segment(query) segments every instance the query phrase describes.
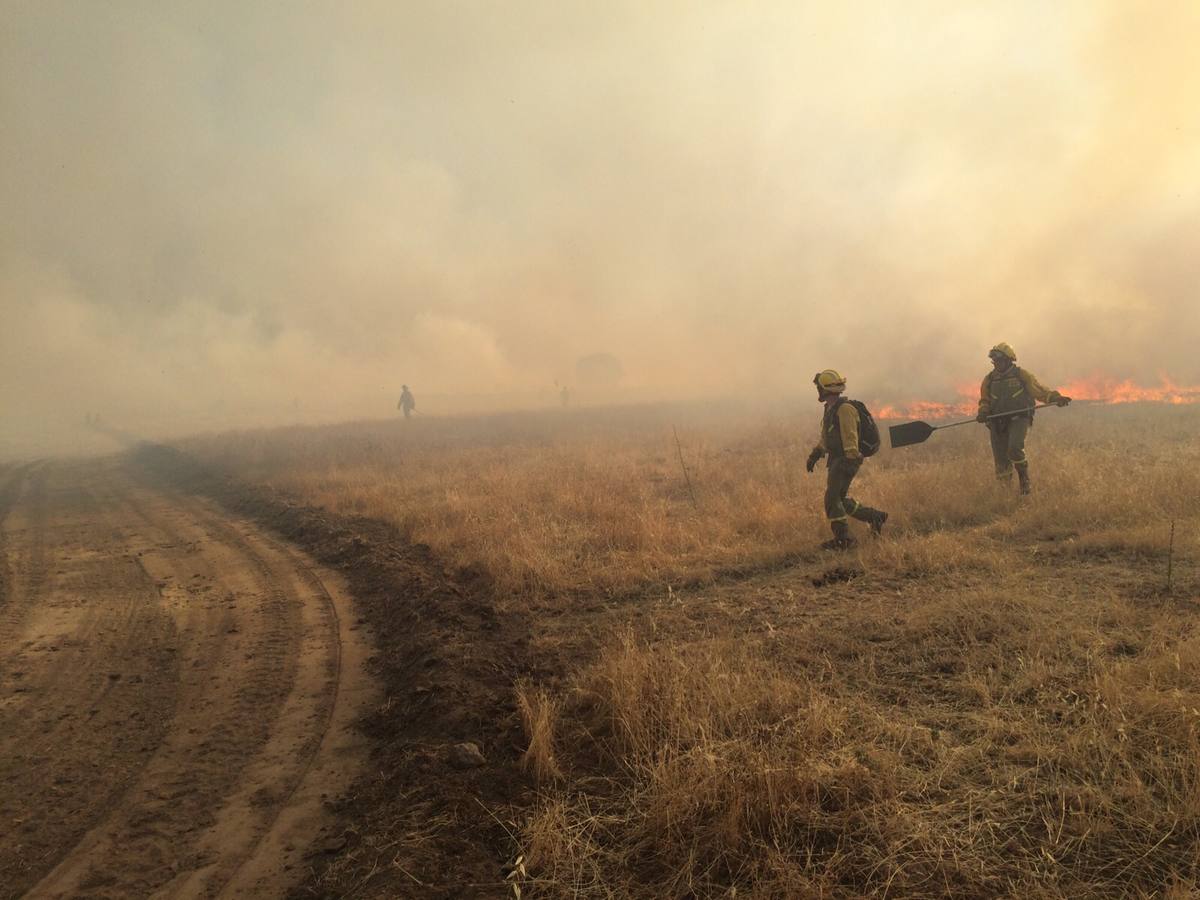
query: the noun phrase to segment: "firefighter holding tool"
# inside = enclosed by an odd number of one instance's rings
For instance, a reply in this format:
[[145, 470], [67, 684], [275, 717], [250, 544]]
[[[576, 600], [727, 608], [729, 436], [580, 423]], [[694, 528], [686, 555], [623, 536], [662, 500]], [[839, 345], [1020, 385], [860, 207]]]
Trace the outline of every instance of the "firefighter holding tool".
[[1043, 386], [1033, 374], [1017, 366], [1015, 350], [1004, 342], [994, 345], [989, 354], [994, 369], [982, 381], [979, 405], [976, 420], [988, 426], [997, 480], [1003, 484], [1011, 483], [1013, 468], [1017, 472], [1020, 494], [1029, 494], [1031, 487], [1028, 461], [1024, 447], [1027, 433], [1033, 422], [1034, 408], [1038, 402], [1066, 406], [1072, 399]]
[[868, 523], [874, 535], [879, 536], [888, 517], [886, 512], [867, 507], [847, 495], [850, 485], [866, 458], [879, 449], [879, 434], [871, 414], [861, 402], [844, 397], [846, 379], [832, 369], [819, 372], [814, 378], [819, 400], [825, 406], [820, 440], [807, 459], [806, 468], [811, 474], [821, 457], [828, 457], [827, 484], [824, 501], [826, 515], [834, 537], [821, 545], [823, 549], [835, 550], [848, 549], [855, 544], [848, 525], [848, 517]]

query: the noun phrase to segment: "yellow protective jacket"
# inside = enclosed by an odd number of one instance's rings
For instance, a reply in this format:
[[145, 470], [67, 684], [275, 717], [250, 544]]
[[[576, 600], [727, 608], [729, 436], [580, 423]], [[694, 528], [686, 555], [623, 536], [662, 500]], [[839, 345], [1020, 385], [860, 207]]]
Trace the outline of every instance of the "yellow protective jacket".
[[[1037, 403], [1053, 402], [1060, 398], [1059, 392], [1046, 388], [1032, 373], [1014, 365], [1002, 373], [991, 371], [982, 380], [979, 404], [979, 414], [989, 415], [1028, 410]], [[1031, 411], [1025, 414], [1031, 419], [1033, 415]]]
[[816, 448], [829, 456], [830, 460], [838, 458], [860, 459], [859, 446], [859, 414], [853, 404], [840, 399], [828, 405], [823, 416], [821, 438]]

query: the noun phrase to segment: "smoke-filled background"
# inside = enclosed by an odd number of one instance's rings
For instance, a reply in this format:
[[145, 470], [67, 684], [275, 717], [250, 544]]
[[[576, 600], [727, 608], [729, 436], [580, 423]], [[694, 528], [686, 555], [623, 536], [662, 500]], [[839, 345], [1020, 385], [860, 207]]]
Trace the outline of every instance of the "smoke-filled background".
[[402, 382], [412, 385], [423, 408], [553, 402], [555, 381], [579, 390], [576, 360], [599, 351], [618, 357], [624, 374], [606, 393], [621, 398], [794, 393], [827, 365], [847, 372], [853, 393], [878, 400], [948, 399], [987, 371], [986, 349], [1002, 339], [1048, 384], [1096, 372], [1146, 382], [1200, 380], [1200, 66], [1200, 4], [1180, 2], [843, 3], [623, 2], [62, 2], [6, 0], [0, 8], [0, 429], [8, 435], [48, 432], [91, 415], [149, 434], [259, 422], [334, 420], [391, 414]]

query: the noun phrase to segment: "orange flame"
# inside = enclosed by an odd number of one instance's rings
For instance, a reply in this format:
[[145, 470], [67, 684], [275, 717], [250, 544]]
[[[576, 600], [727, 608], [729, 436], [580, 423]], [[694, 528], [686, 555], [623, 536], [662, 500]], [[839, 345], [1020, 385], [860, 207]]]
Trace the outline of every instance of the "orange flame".
[[1090, 377], [1070, 382], [1061, 389], [1062, 393], [1075, 399], [1099, 401], [1110, 403], [1150, 402], [1176, 404], [1188, 404], [1200, 402], [1200, 385], [1185, 386], [1177, 384], [1168, 375], [1160, 374], [1160, 385], [1156, 387], [1139, 386], [1129, 379], [1121, 380], [1101, 374], [1094, 374]]
[[[1128, 378], [1123, 380], [1101, 374], [1094, 375], [1069, 382], [1060, 388], [1061, 393], [1074, 399], [1106, 403], [1152, 402], [1178, 405], [1200, 403], [1200, 385], [1180, 385], [1165, 374], [1160, 375], [1160, 384], [1155, 387], [1138, 385]], [[958, 402], [915, 401], [904, 404], [878, 404], [875, 414], [878, 419], [936, 419], [973, 416], [977, 409], [977, 388], [960, 385], [956, 390], [962, 399]]]
[[974, 415], [978, 404], [974, 402], [944, 403], [933, 401], [916, 401], [911, 403], [899, 405], [887, 404], [878, 407], [875, 417], [881, 419], [935, 419], [959, 416]]
[[976, 415], [978, 404], [978, 386], [959, 384], [955, 390], [960, 399], [956, 402], [914, 401], [903, 404], [881, 404], [875, 414], [876, 418], [885, 419], [936, 419]]

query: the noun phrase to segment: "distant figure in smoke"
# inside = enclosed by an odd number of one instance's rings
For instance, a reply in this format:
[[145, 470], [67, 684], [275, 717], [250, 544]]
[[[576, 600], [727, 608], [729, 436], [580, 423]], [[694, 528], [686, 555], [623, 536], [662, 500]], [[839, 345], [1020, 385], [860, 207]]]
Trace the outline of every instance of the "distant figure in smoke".
[[407, 385], [402, 385], [402, 393], [396, 407], [401, 410], [406, 419], [410, 418], [411, 414], [415, 409], [415, 398]]
[[568, 388], [565, 385], [561, 387], [560, 396], [561, 404], [563, 408], [567, 408], [570, 400], [570, 396]]
[[851, 484], [861, 467], [865, 456], [875, 452], [879, 447], [878, 434], [870, 415], [860, 403], [843, 397], [847, 380], [832, 369], [819, 372], [814, 378], [819, 400], [825, 405], [820, 440], [807, 459], [806, 468], [811, 474], [820, 458], [828, 456], [827, 484], [824, 501], [826, 515], [834, 537], [822, 545], [822, 549], [833, 550], [847, 549], [856, 544], [848, 526], [848, 518], [866, 522], [875, 536], [880, 536], [889, 513], [867, 507], [847, 495]]
[[[994, 368], [982, 381], [977, 421], [988, 425], [997, 479], [1003, 484], [1010, 484], [1014, 467], [1018, 476], [1020, 494], [1029, 494], [1031, 489], [1028, 462], [1024, 447], [1027, 433], [1033, 422], [1035, 404], [1039, 402], [1065, 406], [1071, 402], [1071, 398], [1043, 386], [1033, 374], [1016, 366], [1016, 353], [1009, 344], [1001, 342], [988, 352]], [[1006, 413], [1013, 413], [996, 418], [988, 417]]]

